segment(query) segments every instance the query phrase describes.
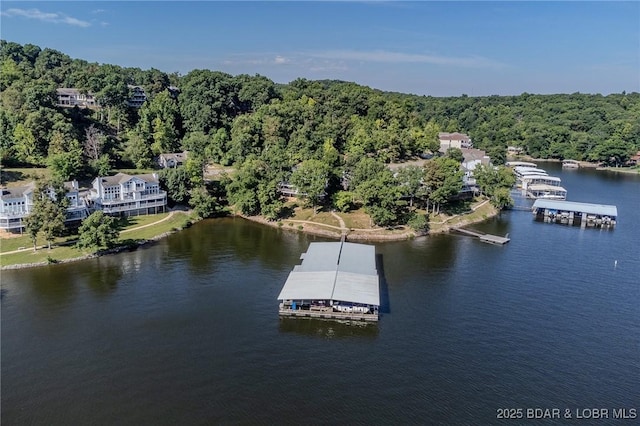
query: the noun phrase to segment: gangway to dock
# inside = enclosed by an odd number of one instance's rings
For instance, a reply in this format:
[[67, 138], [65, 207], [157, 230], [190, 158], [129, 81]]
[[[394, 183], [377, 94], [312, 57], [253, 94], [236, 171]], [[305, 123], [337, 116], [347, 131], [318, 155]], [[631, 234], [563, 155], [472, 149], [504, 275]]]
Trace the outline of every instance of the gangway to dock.
[[508, 233], [505, 237], [489, 234], [483, 233], [466, 229], [456, 227], [451, 229], [462, 234], [478, 238], [483, 242], [493, 244], [499, 245], [503, 245], [509, 242], [511, 238], [508, 238]]

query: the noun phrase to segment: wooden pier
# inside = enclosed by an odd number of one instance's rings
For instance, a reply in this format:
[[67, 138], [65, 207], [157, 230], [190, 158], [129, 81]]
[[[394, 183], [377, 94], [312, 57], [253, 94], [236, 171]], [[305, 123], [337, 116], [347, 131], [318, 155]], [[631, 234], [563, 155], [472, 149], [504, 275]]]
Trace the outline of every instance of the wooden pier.
[[507, 236], [503, 237], [490, 234], [482, 233], [477, 231], [473, 231], [461, 228], [451, 228], [456, 232], [478, 238], [483, 242], [498, 245], [503, 245], [509, 242], [511, 240]]

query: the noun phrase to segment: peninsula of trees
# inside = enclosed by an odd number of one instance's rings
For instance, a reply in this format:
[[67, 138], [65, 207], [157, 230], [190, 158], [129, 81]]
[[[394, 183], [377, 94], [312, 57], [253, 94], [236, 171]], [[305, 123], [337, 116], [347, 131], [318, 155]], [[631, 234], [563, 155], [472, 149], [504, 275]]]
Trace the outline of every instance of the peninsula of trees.
[[[415, 208], [440, 205], [459, 189], [455, 157], [442, 157], [421, 167], [394, 174], [385, 164], [402, 162], [439, 150], [438, 132], [464, 132], [472, 138], [476, 148], [484, 149], [496, 165], [504, 162], [508, 146], [522, 147], [523, 153], [535, 158], [572, 159], [619, 165], [640, 149], [640, 93], [574, 94], [468, 97], [435, 97], [385, 92], [349, 82], [296, 80], [280, 85], [260, 75], [230, 75], [222, 72], [198, 69], [184, 75], [86, 62], [51, 49], [1, 40], [0, 54], [0, 154], [3, 166], [47, 166], [62, 180], [107, 174], [114, 168], [150, 169], [159, 153], [190, 152], [184, 169], [165, 172], [162, 180], [174, 201], [185, 202], [192, 198], [201, 206], [211, 202], [203, 185], [203, 168], [211, 162], [235, 168], [234, 175], [221, 180], [228, 202], [247, 215], [260, 214], [270, 219], [279, 219], [284, 205], [278, 185], [289, 181], [305, 194], [310, 205], [326, 202], [343, 211], [362, 204], [377, 225], [391, 225], [416, 221]], [[56, 92], [59, 88], [73, 88], [94, 96], [100, 107], [59, 107]], [[139, 108], [131, 108], [127, 102], [133, 85], [143, 87], [148, 100]], [[504, 191], [486, 186], [483, 191], [504, 198]]]

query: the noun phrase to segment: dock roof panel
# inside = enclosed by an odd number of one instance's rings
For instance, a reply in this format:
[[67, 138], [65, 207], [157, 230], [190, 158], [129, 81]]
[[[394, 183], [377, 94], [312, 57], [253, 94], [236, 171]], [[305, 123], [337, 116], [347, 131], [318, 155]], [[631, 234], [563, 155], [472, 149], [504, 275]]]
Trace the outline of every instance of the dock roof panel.
[[344, 242], [341, 250], [338, 268], [339, 271], [371, 275], [376, 275], [375, 254], [375, 246], [362, 244]]
[[301, 272], [318, 271], [336, 271], [340, 253], [340, 243], [330, 242], [315, 242], [310, 244], [305, 254], [302, 264], [297, 267], [297, 270]]
[[280, 300], [330, 300], [334, 289], [335, 271], [317, 272], [297, 272], [293, 271], [289, 275], [277, 299]]
[[617, 207], [613, 205], [609, 205], [586, 203], [566, 201], [538, 199], [534, 203], [532, 209], [542, 208], [553, 209], [563, 211], [571, 211], [604, 216], [617, 217]]
[[336, 279], [336, 284], [333, 292], [332, 299], [334, 300], [380, 306], [379, 287], [379, 280], [377, 275], [368, 275], [345, 272], [338, 272]]

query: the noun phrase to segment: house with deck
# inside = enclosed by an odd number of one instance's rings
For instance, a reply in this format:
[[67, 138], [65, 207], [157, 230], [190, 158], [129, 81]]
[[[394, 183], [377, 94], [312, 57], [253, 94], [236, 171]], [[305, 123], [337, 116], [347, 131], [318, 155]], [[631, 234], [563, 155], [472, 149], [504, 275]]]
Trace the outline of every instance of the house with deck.
[[456, 148], [460, 149], [465, 148], [472, 148], [473, 146], [472, 142], [470, 138], [467, 134], [459, 133], [456, 132], [452, 133], [441, 132], [438, 135], [440, 143], [440, 151], [445, 152], [451, 148]]
[[102, 210], [105, 214], [115, 216], [131, 216], [160, 213], [166, 211], [167, 201], [167, 191], [161, 190], [157, 173], [134, 175], [119, 173], [113, 176], [95, 178], [88, 196], [92, 210]]
[[186, 162], [188, 153], [186, 151], [179, 153], [165, 153], [161, 154], [158, 158], [158, 165], [162, 168], [175, 168], [181, 166]]
[[[25, 226], [24, 219], [31, 214], [33, 207], [33, 198], [36, 187], [35, 182], [31, 182], [25, 185], [4, 188], [0, 189], [2, 194], [0, 202], [0, 229], [16, 232], [21, 232]], [[89, 213], [87, 205], [85, 201], [80, 195], [78, 181], [72, 181], [64, 182], [65, 194], [69, 202], [67, 209], [65, 223], [71, 225], [78, 223], [87, 217]], [[56, 199], [53, 190], [49, 190], [48, 194], [52, 199]]]
[[71, 108], [77, 106], [81, 108], [92, 107], [99, 107], [99, 104], [92, 93], [87, 92], [83, 92], [75, 88], [56, 88], [57, 102], [57, 106]]

